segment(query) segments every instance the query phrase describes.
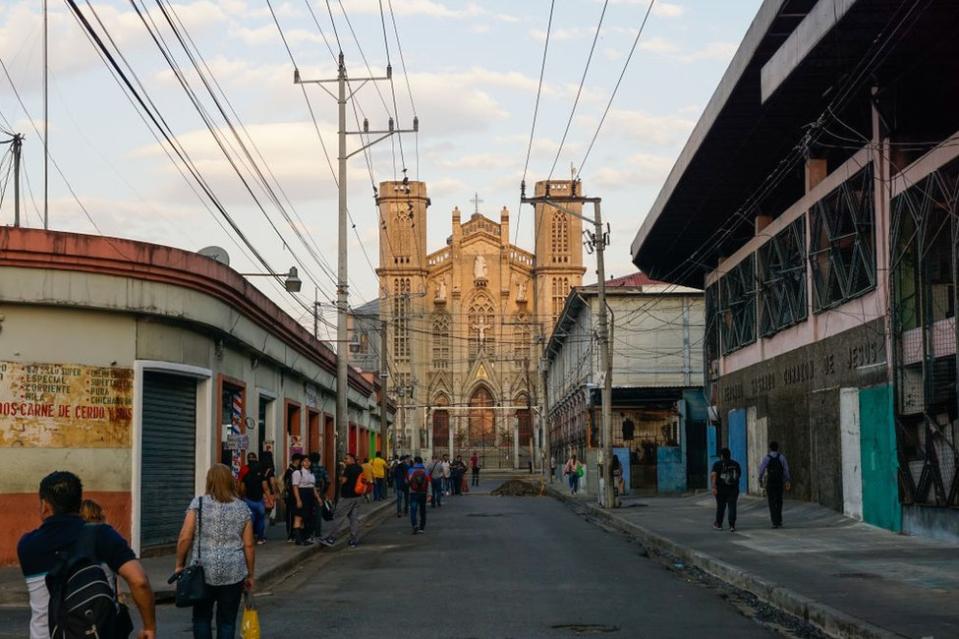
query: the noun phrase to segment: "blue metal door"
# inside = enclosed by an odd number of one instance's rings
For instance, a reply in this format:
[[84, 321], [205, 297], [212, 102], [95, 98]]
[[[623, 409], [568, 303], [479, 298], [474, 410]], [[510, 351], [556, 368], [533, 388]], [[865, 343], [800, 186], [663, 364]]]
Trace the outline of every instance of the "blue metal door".
[[747, 463], [748, 456], [747, 439], [747, 413], [745, 409], [737, 409], [729, 412], [728, 423], [729, 421], [729, 429], [728, 446], [731, 452], [732, 458], [740, 464], [742, 471], [740, 479], [740, 492], [745, 493], [747, 490], [748, 470]]

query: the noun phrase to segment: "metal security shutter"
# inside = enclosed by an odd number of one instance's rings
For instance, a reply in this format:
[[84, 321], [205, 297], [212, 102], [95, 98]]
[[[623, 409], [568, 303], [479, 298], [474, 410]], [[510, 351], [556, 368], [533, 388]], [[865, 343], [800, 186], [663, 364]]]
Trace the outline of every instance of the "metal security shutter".
[[196, 392], [198, 384], [194, 378], [160, 373], [146, 372], [143, 383], [141, 494], [140, 502], [141, 544], [143, 548], [174, 543], [181, 528], [185, 511], [195, 493]]

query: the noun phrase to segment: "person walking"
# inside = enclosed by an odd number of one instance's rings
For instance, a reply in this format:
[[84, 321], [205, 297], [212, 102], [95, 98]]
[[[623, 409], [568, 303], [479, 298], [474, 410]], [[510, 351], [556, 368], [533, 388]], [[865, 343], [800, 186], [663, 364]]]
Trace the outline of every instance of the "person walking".
[[333, 546], [340, 531], [348, 521], [350, 530], [349, 546], [354, 549], [359, 543], [359, 510], [365, 491], [363, 479], [363, 468], [357, 463], [354, 455], [348, 453], [344, 459], [345, 464], [339, 478], [340, 484], [332, 532], [320, 542], [327, 546]]
[[408, 456], [404, 455], [397, 461], [393, 474], [396, 498], [397, 519], [409, 513], [409, 495], [408, 472], [410, 467], [407, 462]]
[[188, 508], [177, 542], [175, 575], [182, 573], [188, 564], [187, 559], [191, 554], [190, 565], [202, 558], [204, 579], [210, 590], [209, 598], [193, 605], [192, 618], [194, 639], [212, 639], [212, 622], [215, 606], [216, 616], [217, 639], [234, 639], [236, 632], [236, 620], [244, 590], [252, 593], [254, 586], [255, 551], [253, 524], [249, 507], [239, 498], [230, 468], [220, 463], [213, 465], [207, 473], [205, 494], [193, 499]]
[[266, 542], [266, 511], [264, 497], [269, 491], [268, 483], [258, 463], [254, 460], [250, 462], [246, 473], [240, 483], [240, 494], [252, 513], [253, 528], [257, 544], [262, 544]]
[[425, 533], [427, 496], [431, 483], [430, 474], [424, 466], [421, 456], [415, 456], [413, 465], [409, 471], [408, 478], [410, 493], [410, 518], [414, 535]]
[[441, 507], [443, 494], [443, 481], [442, 460], [435, 456], [428, 470], [430, 478], [431, 492], [431, 507]]
[[311, 469], [312, 465], [310, 458], [306, 457], [301, 460], [300, 469], [293, 472], [291, 477], [292, 489], [295, 505], [293, 525], [294, 539], [297, 546], [309, 545], [313, 543], [307, 538], [308, 532], [306, 528], [308, 523], [312, 524], [315, 514], [315, 510], [320, 502], [320, 498], [316, 488], [316, 478]]
[[739, 494], [739, 484], [742, 473], [740, 464], [731, 458], [731, 451], [727, 448], [722, 448], [720, 452], [720, 460], [713, 465], [710, 476], [713, 496], [715, 496], [717, 505], [716, 515], [713, 525], [714, 529], [723, 530], [724, 515], [728, 510], [729, 532], [736, 532], [737, 502]]
[[563, 467], [563, 474], [567, 477], [570, 493], [572, 495], [576, 495], [579, 488], [579, 481], [582, 470], [582, 464], [577, 460], [577, 455], [573, 452]]
[[387, 462], [383, 459], [381, 451], [377, 451], [371, 463], [373, 471], [373, 501], [380, 501], [386, 499], [386, 479], [388, 468]]
[[469, 459], [469, 464], [471, 471], [471, 486], [479, 486], [480, 468], [479, 459], [477, 455], [474, 450]]
[[462, 495], [463, 483], [467, 468], [465, 463], [463, 461], [461, 455], [457, 455], [451, 465], [451, 478], [452, 486], [451, 493], [455, 495]]
[[783, 524], [782, 512], [784, 492], [791, 490], [791, 477], [787, 460], [784, 454], [780, 452], [778, 442], [773, 441], [769, 443], [769, 451], [760, 464], [759, 473], [759, 482], [766, 490], [772, 526], [775, 529], [781, 528]]
[[80, 514], [83, 501], [82, 483], [79, 477], [69, 471], [56, 471], [44, 477], [39, 484], [39, 492], [41, 526], [23, 535], [17, 545], [18, 560], [26, 582], [31, 612], [28, 635], [30, 639], [48, 639], [51, 635], [49, 619], [51, 595], [47, 580], [49, 573], [54, 572], [62, 554], [85, 542], [87, 546], [95, 548], [95, 561], [105, 564], [107, 568], [126, 582], [141, 618], [142, 628], [136, 636], [140, 639], [155, 639], [157, 635], [154, 594], [144, 568], [125, 540], [110, 526], [104, 523], [86, 523]]
[[375, 480], [372, 463], [371, 465], [369, 458], [363, 458], [362, 468], [365, 487], [365, 491], [362, 496], [366, 502], [373, 502], [373, 491], [369, 489], [374, 486]]
[[286, 526], [287, 540], [289, 543], [295, 541], [293, 530], [294, 513], [296, 502], [292, 487], [292, 476], [295, 471], [299, 470], [302, 463], [303, 455], [299, 453], [294, 453], [291, 457], [290, 463], [284, 472], [283, 479], [283, 490], [282, 494], [284, 503], [284, 513]]
[[451, 463], [448, 454], [444, 454], [442, 457], [441, 467], [443, 491], [446, 496], [450, 496], [452, 494]]
[[555, 455], [551, 455], [549, 460], [550, 470], [550, 482], [554, 481], [556, 474], [557, 465], [557, 461]]

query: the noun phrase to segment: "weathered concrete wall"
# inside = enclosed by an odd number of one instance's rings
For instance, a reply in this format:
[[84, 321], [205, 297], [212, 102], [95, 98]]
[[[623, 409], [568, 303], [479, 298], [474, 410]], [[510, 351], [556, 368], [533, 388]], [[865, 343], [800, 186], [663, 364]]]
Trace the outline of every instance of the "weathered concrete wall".
[[[842, 486], [839, 388], [844, 387], [862, 388], [885, 382], [887, 377], [885, 350], [884, 321], [880, 319], [721, 377], [717, 385], [719, 412], [725, 417], [731, 410], [755, 408], [757, 420], [766, 419], [767, 441], [777, 440], [789, 461], [793, 479], [793, 496], [815, 501], [841, 511], [843, 507]], [[726, 444], [728, 435], [724, 423], [720, 440]], [[766, 442], [756, 442], [757, 448], [763, 448]]]

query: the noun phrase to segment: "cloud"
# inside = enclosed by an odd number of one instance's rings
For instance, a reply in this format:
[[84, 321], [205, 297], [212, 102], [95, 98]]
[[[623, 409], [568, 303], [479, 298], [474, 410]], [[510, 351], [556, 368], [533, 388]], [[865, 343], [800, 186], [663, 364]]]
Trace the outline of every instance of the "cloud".
[[682, 16], [685, 10], [681, 5], [664, 2], [658, 2], [653, 7], [653, 14], [659, 17], [674, 18]]
[[596, 171], [590, 171], [586, 178], [591, 183], [607, 189], [628, 189], [640, 185], [658, 185], [663, 182], [674, 164], [674, 158], [643, 153], [638, 153], [627, 158], [619, 164], [609, 163], [605, 164]]
[[694, 120], [674, 115], [658, 116], [649, 114], [641, 111], [621, 109], [611, 109], [604, 127], [606, 131], [617, 131], [624, 137], [649, 144], [660, 145], [673, 145], [684, 141], [695, 124]]
[[[488, 14], [482, 7], [475, 3], [467, 3], [460, 8], [454, 8], [447, 4], [433, 0], [401, 0], [393, 3], [393, 9], [396, 15], [409, 16], [424, 16], [438, 18], [466, 18]], [[343, 4], [348, 14], [379, 14], [381, 6], [379, 0], [343, 0]]]

